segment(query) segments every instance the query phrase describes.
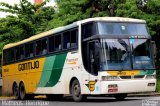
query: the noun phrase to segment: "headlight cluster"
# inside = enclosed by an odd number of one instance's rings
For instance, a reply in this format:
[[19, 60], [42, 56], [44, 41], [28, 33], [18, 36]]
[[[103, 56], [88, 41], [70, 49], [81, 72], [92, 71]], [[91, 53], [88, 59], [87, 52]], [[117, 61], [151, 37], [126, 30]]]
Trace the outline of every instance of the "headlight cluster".
[[146, 79], [156, 79], [156, 75], [146, 75]]
[[120, 79], [118, 76], [102, 76], [102, 80], [105, 81], [116, 81]]

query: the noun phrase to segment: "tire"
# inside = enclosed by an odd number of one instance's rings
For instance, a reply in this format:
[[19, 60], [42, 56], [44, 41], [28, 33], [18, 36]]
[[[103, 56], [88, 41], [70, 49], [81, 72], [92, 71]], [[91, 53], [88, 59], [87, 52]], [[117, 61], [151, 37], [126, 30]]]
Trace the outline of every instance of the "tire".
[[115, 100], [122, 101], [127, 97], [127, 94], [125, 93], [123, 94], [117, 94], [113, 96], [117, 99]]
[[46, 96], [48, 100], [50, 100], [59, 101], [63, 99], [63, 95], [61, 94], [47, 94]]
[[20, 99], [19, 92], [19, 90], [17, 85], [16, 83], [13, 87], [13, 95], [14, 95], [16, 100]]
[[19, 88], [19, 94], [20, 100], [24, 100], [28, 98], [27, 97], [25, 87], [23, 83], [20, 83]]
[[82, 95], [81, 92], [81, 88], [78, 80], [74, 80], [72, 84], [71, 89], [72, 96], [74, 101], [78, 102], [86, 100], [86, 95]]

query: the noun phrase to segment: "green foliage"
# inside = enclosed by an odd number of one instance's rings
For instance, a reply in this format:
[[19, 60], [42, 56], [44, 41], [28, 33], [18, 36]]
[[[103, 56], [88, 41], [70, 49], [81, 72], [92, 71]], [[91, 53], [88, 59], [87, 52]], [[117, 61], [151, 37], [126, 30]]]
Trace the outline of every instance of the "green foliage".
[[125, 1], [123, 0], [55, 0], [58, 6], [58, 11], [56, 15], [61, 20], [63, 20], [64, 24], [69, 24], [75, 21], [84, 19], [94, 17], [111, 16], [115, 16], [115, 11], [113, 11], [117, 8], [117, 4], [122, 3]]
[[[53, 19], [53, 15], [55, 11], [53, 7], [43, 7], [46, 3], [48, 1], [46, 1], [39, 5], [36, 5], [32, 4], [26, 0], [20, 0], [20, 4], [19, 5], [15, 4], [16, 5], [12, 6], [6, 3], [1, 2], [0, 5], [6, 7], [4, 8], [0, 8], [0, 11], [7, 12], [14, 14], [16, 14], [16, 16], [9, 17], [9, 18], [7, 17], [3, 19], [0, 20], [4, 22], [2, 24], [5, 29], [4, 30], [16, 30], [13, 32], [12, 33], [7, 31], [6, 34], [2, 29], [2, 32], [0, 29], [0, 35], [9, 36], [11, 36], [15, 38], [10, 42], [14, 41], [21, 40], [29, 37], [33, 35], [41, 32], [46, 30], [47, 25], [48, 21], [52, 20]], [[12, 34], [16, 34], [16, 38], [14, 35]], [[8, 29], [8, 27], [10, 28], [12, 29]], [[8, 24], [3, 24], [6, 23]], [[2, 40], [1, 38], [0, 41]], [[7, 26], [4, 26], [5, 25]]]
[[116, 11], [116, 16], [125, 17], [129, 17], [134, 18], [143, 19], [147, 21], [147, 26], [148, 24], [150, 33], [152, 36], [159, 35], [159, 32], [160, 28], [157, 27], [157, 25], [160, 25], [159, 23], [160, 15], [159, 11], [160, 7], [159, 2], [160, 4], [160, 1], [158, 0], [148, 0], [147, 4], [146, 5], [142, 7], [143, 6], [139, 6], [139, 4], [140, 0], [126, 0], [126, 2], [122, 4], [119, 4]]
[[15, 20], [18, 18], [11, 16], [9, 16], [0, 20], [0, 43], [1, 41], [0, 46], [0, 51], [1, 51], [3, 46], [8, 43], [13, 42], [15, 42], [19, 40], [20, 39], [19, 37], [21, 36], [18, 36], [23, 34], [22, 28], [21, 28], [18, 26], [19, 20]]
[[157, 79], [156, 92], [160, 92], [160, 77], [157, 78]]
[[40, 5], [36, 5], [32, 4], [26, 0], [20, 0], [20, 4], [18, 5], [16, 4], [13, 6], [6, 3], [1, 2], [0, 5], [6, 8], [0, 8], [0, 11], [7, 12], [17, 15], [15, 16], [8, 16], [5, 18], [0, 19], [0, 51], [1, 51], [3, 46], [8, 43], [16, 42], [23, 39], [27, 38], [33, 35], [41, 32], [46, 30], [47, 25], [48, 27], [48, 22], [53, 19], [53, 15], [55, 11], [53, 7], [47, 7], [43, 8], [47, 1], [46, 1]]

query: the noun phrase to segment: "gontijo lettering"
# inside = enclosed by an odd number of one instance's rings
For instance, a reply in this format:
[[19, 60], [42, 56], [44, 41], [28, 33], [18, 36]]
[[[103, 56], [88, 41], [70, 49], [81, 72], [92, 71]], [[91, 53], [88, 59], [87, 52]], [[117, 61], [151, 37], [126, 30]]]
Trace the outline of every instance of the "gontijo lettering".
[[20, 71], [29, 70], [38, 69], [39, 67], [39, 61], [33, 61], [35, 62], [31, 62], [23, 63], [18, 65], [18, 70]]

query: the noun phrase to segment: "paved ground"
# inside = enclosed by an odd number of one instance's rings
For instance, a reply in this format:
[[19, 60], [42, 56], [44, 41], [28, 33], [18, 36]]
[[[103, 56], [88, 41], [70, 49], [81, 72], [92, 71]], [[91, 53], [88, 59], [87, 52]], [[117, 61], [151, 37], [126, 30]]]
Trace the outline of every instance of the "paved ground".
[[148, 97], [128, 97], [123, 101], [116, 101], [114, 98], [110, 97], [88, 97], [88, 100], [84, 102], [75, 103], [77, 102], [75, 102], [71, 99], [65, 99], [62, 101], [49, 101], [44, 98], [43, 99], [29, 100], [23, 101], [19, 101], [12, 99], [0, 99], [0, 106], [160, 106], [160, 96], [152, 96]]

